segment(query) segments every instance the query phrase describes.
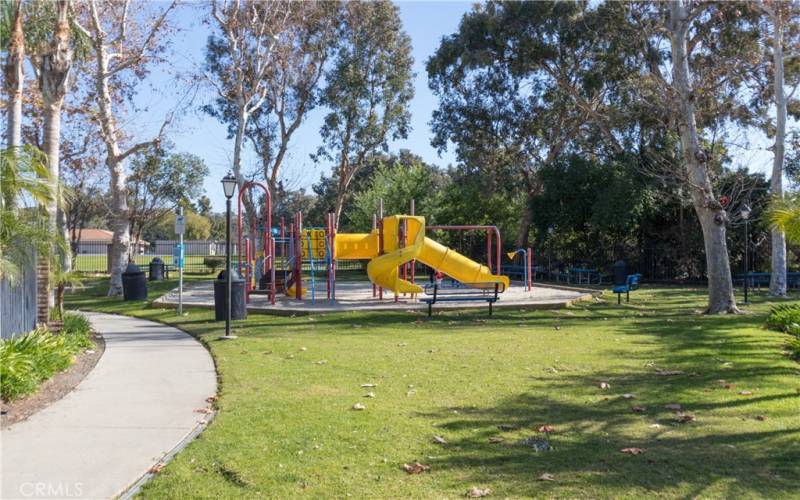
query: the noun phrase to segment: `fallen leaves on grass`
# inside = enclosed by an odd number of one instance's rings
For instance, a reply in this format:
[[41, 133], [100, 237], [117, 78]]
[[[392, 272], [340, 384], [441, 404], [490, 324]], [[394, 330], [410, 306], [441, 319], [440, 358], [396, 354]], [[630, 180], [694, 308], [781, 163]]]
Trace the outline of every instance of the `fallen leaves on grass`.
[[416, 462], [414, 463], [410, 464], [407, 463], [403, 465], [403, 469], [406, 473], [411, 474], [420, 474], [429, 471], [430, 467], [426, 465]]
[[536, 479], [539, 481], [555, 481], [556, 479], [554, 475], [549, 473], [543, 473]]
[[372, 388], [377, 387], [377, 384], [371, 383], [365, 383], [360, 385], [361, 388]]
[[374, 392], [369, 392], [363, 397], [370, 398], [375, 398], [376, 396]]
[[447, 444], [447, 442], [443, 437], [436, 435], [434, 435], [433, 438], [433, 442], [437, 444]]
[[360, 403], [355, 403], [351, 408], [352, 410], [361, 411], [365, 410], [366, 409], [365, 405], [364, 405]]
[[550, 433], [555, 432], [555, 428], [553, 426], [545, 424], [537, 428], [538, 432], [543, 433]]
[[327, 360], [320, 360], [315, 362], [314, 363], [314, 364], [319, 365], [323, 365], [327, 363]]
[[498, 423], [497, 428], [502, 431], [511, 431], [519, 429], [519, 426], [511, 424], [499, 424]]
[[679, 413], [677, 417], [675, 418], [675, 422], [682, 424], [693, 422], [696, 418], [692, 415], [683, 413]]
[[606, 382], [601, 382], [599, 385], [600, 388], [604, 390], [610, 389], [611, 385]]
[[300, 350], [302, 352], [306, 352], [308, 350], [307, 347], [301, 347]]
[[751, 391], [743, 390], [745, 391], [741, 391], [737, 394], [744, 396], [749, 396], [753, 394], [752, 391]]
[[538, 438], [534, 437], [527, 437], [516, 442], [516, 444], [520, 446], [531, 447], [537, 452], [549, 451], [553, 449], [550, 443], [547, 439]]
[[159, 462], [148, 469], [148, 472], [152, 474], [156, 474], [160, 472], [164, 467], [166, 465], [162, 462]]
[[666, 409], [674, 411], [678, 411], [682, 410], [682, 406], [680, 404], [674, 403], [670, 403], [672, 404], [667, 404], [663, 407]]
[[638, 455], [644, 453], [644, 449], [643, 449], [636, 447], [628, 447], [620, 450], [622, 453], [634, 455]]
[[505, 441], [504, 438], [494, 436], [496, 437], [490, 437], [488, 438], [488, 442], [494, 444], [501, 443]]
[[466, 497], [471, 498], [477, 498], [489, 496], [491, 493], [491, 489], [487, 488], [480, 488], [476, 486], [472, 486], [466, 493]]
[[630, 409], [635, 413], [645, 413], [646, 411], [646, 407], [640, 406], [634, 406]]
[[754, 418], [757, 420], [761, 421], [765, 421], [767, 418], [766, 416], [762, 415], [758, 415]]
[[195, 409], [194, 412], [199, 413], [205, 414], [209, 414], [213, 412], [214, 411], [208, 408], [197, 408], [199, 409]]
[[621, 395], [621, 397], [624, 399], [632, 399], [636, 397], [633, 394], [629, 393], [626, 393]]
[[217, 395], [213, 395], [208, 397], [207, 397], [205, 401], [208, 403], [213, 403], [217, 401], [218, 400], [218, 396]]

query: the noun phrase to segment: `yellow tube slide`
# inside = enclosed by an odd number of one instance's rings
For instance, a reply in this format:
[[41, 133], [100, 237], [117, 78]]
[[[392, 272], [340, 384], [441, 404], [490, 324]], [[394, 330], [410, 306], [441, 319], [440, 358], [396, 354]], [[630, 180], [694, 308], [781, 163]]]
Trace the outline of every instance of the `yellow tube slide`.
[[425, 236], [420, 252], [415, 258], [431, 268], [439, 270], [458, 281], [472, 287], [483, 288], [493, 287], [495, 283], [501, 283], [500, 292], [505, 291], [509, 285], [509, 278], [505, 276], [492, 274], [488, 267], [480, 264]]

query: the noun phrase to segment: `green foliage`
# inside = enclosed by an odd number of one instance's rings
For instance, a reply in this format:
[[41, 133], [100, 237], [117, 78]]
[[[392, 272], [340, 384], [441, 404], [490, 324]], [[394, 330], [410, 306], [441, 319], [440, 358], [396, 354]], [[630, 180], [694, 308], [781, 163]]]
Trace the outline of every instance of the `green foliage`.
[[46, 212], [39, 206], [53, 200], [56, 195], [43, 153], [34, 147], [25, 146], [0, 151], [0, 276], [15, 282], [21, 274], [21, 268], [34, 266], [32, 249], [40, 256], [50, 256], [53, 250], [53, 239]]
[[[212, 222], [210, 218], [198, 214], [189, 210], [184, 210], [185, 224], [184, 238], [188, 240], [204, 240], [209, 239], [212, 235]], [[143, 233], [143, 239], [152, 242], [160, 239], [169, 240], [177, 239], [179, 237], [175, 234], [174, 227], [176, 214], [171, 211], [161, 218], [159, 222], [153, 225]], [[224, 238], [224, 219], [223, 222], [222, 233], [221, 237]]]
[[790, 304], [786, 305], [779, 305], [772, 308], [767, 318], [767, 324], [770, 328], [781, 331], [800, 335], [800, 305], [796, 304]]
[[348, 214], [349, 228], [355, 231], [369, 231], [372, 225], [373, 215], [377, 213], [380, 199], [384, 201], [384, 214], [410, 214], [410, 201], [415, 199], [415, 214], [427, 216], [429, 225], [435, 220], [435, 214], [439, 209], [442, 190], [446, 184], [446, 176], [434, 167], [423, 162], [421, 158], [404, 151], [398, 156], [378, 156], [374, 160], [378, 165], [370, 179], [369, 185], [355, 194]]
[[35, 391], [41, 383], [71, 365], [76, 354], [93, 346], [90, 337], [90, 324], [84, 317], [76, 314], [66, 314], [62, 330], [59, 334], [54, 334], [43, 326], [28, 333], [9, 340], [0, 340], [0, 395], [6, 402]]
[[772, 201], [767, 215], [770, 222], [773, 226], [782, 230], [786, 235], [787, 241], [800, 245], [800, 194], [794, 193], [781, 199], [777, 198]]

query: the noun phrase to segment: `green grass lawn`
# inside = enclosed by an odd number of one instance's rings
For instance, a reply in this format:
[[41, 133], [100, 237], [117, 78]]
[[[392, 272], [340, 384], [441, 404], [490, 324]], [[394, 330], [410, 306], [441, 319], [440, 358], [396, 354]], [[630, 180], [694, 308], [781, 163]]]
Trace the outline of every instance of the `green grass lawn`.
[[[631, 305], [617, 306], [613, 298], [560, 311], [498, 311], [488, 320], [484, 310], [442, 314], [430, 320], [408, 312], [347, 313], [296, 318], [255, 315], [235, 324], [236, 341], [218, 342], [223, 324], [213, 322], [213, 311], [191, 309], [184, 318], [174, 312], [104, 298], [105, 286], [69, 297], [69, 306], [129, 314], [178, 326], [205, 341], [215, 358], [220, 379], [219, 414], [203, 433], [146, 485], [141, 495], [148, 498], [362, 497], [460, 498], [473, 486], [491, 489], [493, 497], [639, 498], [644, 497], [797, 498], [800, 474], [800, 365], [781, 354], [786, 336], [762, 328], [769, 303], [758, 297], [747, 315], [706, 317], [697, 313], [704, 301], [703, 290], [647, 289], [632, 294]], [[417, 461], [431, 467], [428, 472], [409, 476], [401, 466]], [[542, 452], [520, 442], [527, 438], [546, 439], [553, 449]], [[695, 421], [678, 424], [679, 415], [664, 407], [676, 403]], [[174, 281], [151, 288], [151, 298], [175, 285]], [[639, 456], [620, 452], [622, 448], [643, 448]], [[555, 481], [537, 481], [544, 472], [554, 475]], [[552, 426], [554, 433], [537, 432], [542, 425]], [[362, 412], [350, 409], [356, 402], [367, 407]], [[441, 436], [447, 444], [434, 444], [433, 436]]]

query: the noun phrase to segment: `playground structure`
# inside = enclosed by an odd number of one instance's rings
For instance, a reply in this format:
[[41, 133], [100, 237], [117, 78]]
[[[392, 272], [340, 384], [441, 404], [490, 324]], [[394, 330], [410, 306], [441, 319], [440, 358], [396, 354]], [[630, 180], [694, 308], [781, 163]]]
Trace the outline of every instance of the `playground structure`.
[[[465, 289], [475, 296], [503, 293], [510, 285], [509, 277], [501, 274], [502, 243], [499, 228], [487, 225], [426, 225], [424, 217], [413, 215], [414, 205], [412, 200], [411, 215], [383, 216], [383, 204], [373, 218], [373, 229], [367, 233], [337, 233], [334, 213], [327, 214], [325, 227], [304, 227], [302, 213], [298, 212], [288, 224], [282, 219], [273, 227], [271, 194], [266, 185], [248, 180], [238, 192], [236, 268], [245, 280], [245, 296], [248, 304], [252, 295], [265, 295], [272, 306], [280, 294], [299, 300], [310, 300], [313, 305], [317, 299], [317, 276], [322, 275], [325, 280], [325, 298], [331, 302], [336, 301], [336, 279], [337, 261], [368, 260], [367, 273], [373, 288], [373, 297], [383, 300], [385, 290], [393, 294], [396, 302], [401, 294], [415, 299], [418, 294], [429, 294], [436, 285], [437, 301], [445, 301], [447, 288], [463, 293]], [[477, 231], [486, 233], [486, 264], [479, 263], [427, 237], [426, 230], [454, 231]], [[264, 192], [262, 217], [251, 217], [247, 226], [244, 220], [245, 197], [255, 188]], [[450, 277], [450, 286], [416, 283], [417, 262]], [[528, 251], [525, 275], [525, 285], [530, 292], [530, 253]]]

